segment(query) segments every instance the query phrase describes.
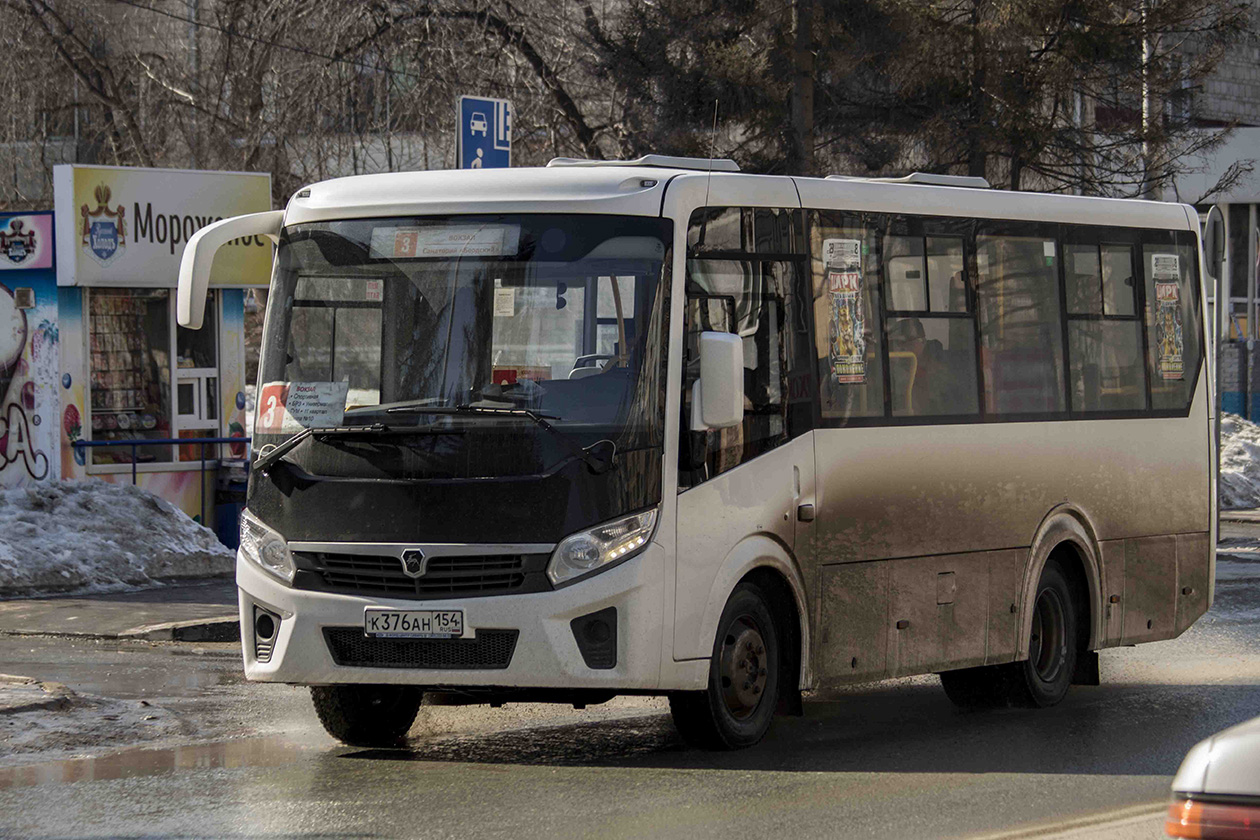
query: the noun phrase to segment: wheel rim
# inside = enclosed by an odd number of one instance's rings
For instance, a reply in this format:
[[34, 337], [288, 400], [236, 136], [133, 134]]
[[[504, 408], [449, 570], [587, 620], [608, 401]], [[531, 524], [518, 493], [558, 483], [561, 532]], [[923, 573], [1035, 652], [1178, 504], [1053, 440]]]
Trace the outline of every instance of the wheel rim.
[[1030, 660], [1039, 679], [1047, 683], [1055, 682], [1060, 676], [1066, 661], [1067, 642], [1066, 633], [1066, 611], [1064, 603], [1058, 592], [1049, 588], [1041, 590], [1035, 605], [1032, 620], [1032, 632], [1030, 640]]
[[769, 674], [769, 655], [761, 631], [753, 617], [742, 615], [733, 620], [725, 632], [719, 658], [719, 674], [724, 704], [732, 716], [738, 720], [746, 719], [755, 713], [764, 696]]

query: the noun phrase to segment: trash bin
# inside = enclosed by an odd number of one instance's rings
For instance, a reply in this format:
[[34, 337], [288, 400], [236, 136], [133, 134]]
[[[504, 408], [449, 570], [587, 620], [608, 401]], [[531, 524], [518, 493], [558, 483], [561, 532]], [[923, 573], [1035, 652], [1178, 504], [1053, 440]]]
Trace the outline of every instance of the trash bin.
[[239, 546], [239, 527], [240, 517], [245, 505], [248, 477], [248, 462], [244, 460], [225, 460], [220, 461], [217, 480], [216, 502], [214, 516], [214, 529], [219, 541], [229, 548], [236, 550]]

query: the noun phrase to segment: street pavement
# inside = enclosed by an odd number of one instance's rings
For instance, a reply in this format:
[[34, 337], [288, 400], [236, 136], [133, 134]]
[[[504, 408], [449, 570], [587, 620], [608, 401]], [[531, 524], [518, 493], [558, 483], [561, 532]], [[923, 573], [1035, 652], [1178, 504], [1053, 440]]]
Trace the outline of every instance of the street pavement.
[[0, 600], [0, 634], [33, 635], [65, 635], [109, 638], [124, 636], [153, 637], [154, 632], [174, 625], [186, 628], [236, 622], [237, 599], [234, 580], [220, 578], [161, 586], [150, 589], [118, 593], [5, 600]]
[[[6, 752], [0, 739], [0, 837], [679, 837], [981, 837], [987, 840], [1160, 837], [1171, 777], [1189, 747], [1216, 731], [1260, 714], [1260, 559], [1247, 550], [1260, 522], [1232, 537], [1236, 550], [1219, 558], [1216, 605], [1180, 639], [1102, 652], [1102, 686], [1074, 687], [1066, 702], [1052, 709], [961, 712], [951, 707], [933, 676], [860, 687], [807, 702], [804, 718], [779, 718], [765, 742], [741, 753], [715, 754], [686, 749], [672, 728], [663, 700], [627, 697], [582, 711], [553, 706], [424, 707], [404, 750], [359, 750], [336, 745], [318, 726], [304, 689], [244, 683], [235, 646], [80, 637], [0, 635], [0, 670], [63, 684], [81, 697], [105, 697], [132, 710], [142, 703], [161, 714], [134, 724], [127, 750], [103, 727], [36, 739]], [[33, 712], [0, 717], [11, 722]]]

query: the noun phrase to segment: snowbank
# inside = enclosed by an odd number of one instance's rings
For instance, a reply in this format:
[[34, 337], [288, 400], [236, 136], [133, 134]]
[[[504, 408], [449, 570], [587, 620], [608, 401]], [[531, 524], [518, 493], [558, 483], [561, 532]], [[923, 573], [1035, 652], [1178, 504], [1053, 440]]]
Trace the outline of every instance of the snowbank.
[[96, 480], [47, 482], [24, 488], [0, 489], [0, 598], [44, 592], [91, 591], [116, 591], [167, 579], [228, 575], [234, 568], [234, 553], [219, 542], [211, 530], [198, 524], [173, 505], [132, 485], [115, 485]]
[[1235, 415], [1224, 413], [1221, 426], [1220, 508], [1230, 510], [1260, 508], [1260, 426]]

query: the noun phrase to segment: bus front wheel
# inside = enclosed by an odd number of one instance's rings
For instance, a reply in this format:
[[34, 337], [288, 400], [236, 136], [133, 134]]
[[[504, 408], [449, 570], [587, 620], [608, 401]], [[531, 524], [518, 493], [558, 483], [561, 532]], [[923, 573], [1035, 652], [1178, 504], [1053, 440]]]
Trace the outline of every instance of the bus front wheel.
[[781, 649], [779, 632], [767, 598], [761, 589], [745, 582], [735, 589], [722, 614], [710, 664], [708, 686], [705, 691], [676, 693], [670, 696], [670, 708], [677, 729], [687, 744], [704, 749], [729, 750], [751, 746], [761, 740], [770, 726], [778, 701]]
[[414, 722], [423, 698], [422, 690], [409, 686], [385, 685], [332, 685], [311, 687], [312, 701], [321, 723], [329, 735], [350, 746], [367, 747], [384, 747], [399, 745]]
[[1055, 705], [1064, 698], [1070, 686], [1077, 658], [1077, 623], [1076, 606], [1065, 574], [1058, 562], [1053, 560], [1044, 567], [1034, 600], [1027, 660], [1001, 665], [976, 667], [940, 673], [942, 685], [951, 701], [963, 708], [981, 708], [998, 706], [1045, 707]]

